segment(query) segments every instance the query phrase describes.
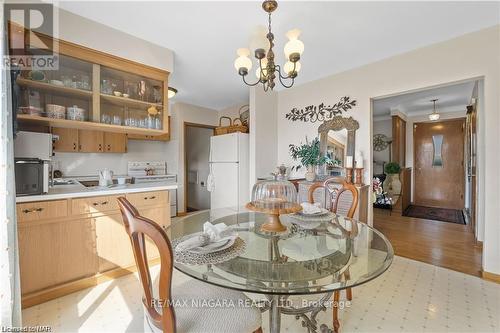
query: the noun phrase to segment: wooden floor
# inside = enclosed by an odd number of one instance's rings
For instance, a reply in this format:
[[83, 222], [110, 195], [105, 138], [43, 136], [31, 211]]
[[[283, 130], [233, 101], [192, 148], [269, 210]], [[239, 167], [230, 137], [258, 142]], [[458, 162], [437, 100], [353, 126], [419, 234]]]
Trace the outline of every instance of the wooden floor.
[[395, 212], [390, 217], [388, 211], [379, 209], [374, 209], [374, 227], [382, 232], [390, 241], [394, 249], [396, 255], [428, 263], [472, 275], [480, 276], [482, 249], [476, 245], [473, 233], [470, 231], [468, 226], [451, 223], [399, 216]]

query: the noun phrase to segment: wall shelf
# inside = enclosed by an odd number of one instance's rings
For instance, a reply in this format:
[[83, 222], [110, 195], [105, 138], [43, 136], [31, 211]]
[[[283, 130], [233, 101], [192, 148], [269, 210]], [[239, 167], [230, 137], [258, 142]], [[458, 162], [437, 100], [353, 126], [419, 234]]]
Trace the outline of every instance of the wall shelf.
[[71, 128], [87, 130], [92, 130], [108, 132], [155, 136], [164, 135], [168, 134], [168, 131], [165, 131], [153, 129], [132, 127], [128, 126], [115, 125], [86, 121], [79, 121], [63, 119], [50, 118], [46, 117], [18, 114], [16, 118], [20, 121], [29, 122], [33, 122], [47, 126], [63, 128]]
[[119, 106], [125, 106], [133, 108], [144, 109], [145, 110], [151, 106], [154, 106], [159, 109], [163, 108], [163, 104], [144, 101], [128, 98], [111, 95], [103, 94], [101, 92], [100, 96], [101, 100], [108, 103]]
[[58, 85], [56, 85], [40, 81], [36, 81], [20, 77], [18, 77], [16, 81], [18, 85], [30, 88], [48, 92], [64, 95], [75, 96], [80, 97], [91, 98], [93, 94], [92, 91], [74, 88]]

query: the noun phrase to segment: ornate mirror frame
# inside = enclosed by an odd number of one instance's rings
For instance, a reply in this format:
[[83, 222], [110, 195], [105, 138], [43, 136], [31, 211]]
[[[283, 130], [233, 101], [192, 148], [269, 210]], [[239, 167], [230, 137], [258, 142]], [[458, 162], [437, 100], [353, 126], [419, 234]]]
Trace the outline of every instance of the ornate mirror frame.
[[[323, 122], [318, 128], [318, 132], [320, 139], [320, 150], [321, 156], [326, 156], [327, 152], [328, 136], [328, 132], [332, 130], [335, 131], [339, 131], [344, 129], [348, 130], [347, 131], [346, 156], [355, 156], [355, 138], [356, 130], [359, 129], [359, 124], [356, 120], [351, 117], [344, 117], [337, 115], [330, 120]], [[326, 165], [322, 165], [320, 169], [319, 176], [326, 176]]]

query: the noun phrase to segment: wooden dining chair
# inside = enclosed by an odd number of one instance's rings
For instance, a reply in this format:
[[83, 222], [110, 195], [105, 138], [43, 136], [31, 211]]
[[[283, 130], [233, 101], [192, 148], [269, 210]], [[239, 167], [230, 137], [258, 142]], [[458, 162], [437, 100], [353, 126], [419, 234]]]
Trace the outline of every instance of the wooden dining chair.
[[[228, 289], [217, 287], [210, 284], [191, 279], [176, 288], [172, 288], [173, 262], [173, 251], [167, 235], [160, 225], [151, 220], [141, 216], [133, 205], [125, 197], [119, 197], [118, 201], [126, 231], [130, 238], [133, 251], [143, 289], [144, 321], [144, 332], [161, 332], [165, 333], [186, 332], [200, 333], [205, 332], [248, 332], [261, 333], [261, 314], [257, 308], [248, 306], [251, 302], [243, 293]], [[155, 294], [146, 255], [145, 236], [149, 237], [157, 248], [160, 255], [159, 289]], [[207, 304], [224, 304], [232, 306], [210, 307], [202, 307]]]
[[[336, 188], [332, 185], [338, 181], [337, 178], [330, 178], [321, 183], [316, 183], [311, 186], [308, 191], [308, 199], [309, 203], [314, 203], [314, 191], [323, 188], [325, 192], [325, 208], [339, 215], [345, 216], [349, 218], [353, 218], [358, 204], [358, 192], [356, 188], [353, 184], [342, 181], [342, 188]], [[340, 325], [338, 318], [338, 306], [333, 306], [333, 321], [334, 331], [338, 332]], [[346, 288], [346, 297], [350, 302], [352, 299], [352, 288]], [[334, 291], [334, 304], [338, 304], [340, 297], [340, 291]], [[343, 274], [347, 281], [350, 277], [350, 272], [348, 268]], [[350, 238], [352, 236], [348, 233]]]

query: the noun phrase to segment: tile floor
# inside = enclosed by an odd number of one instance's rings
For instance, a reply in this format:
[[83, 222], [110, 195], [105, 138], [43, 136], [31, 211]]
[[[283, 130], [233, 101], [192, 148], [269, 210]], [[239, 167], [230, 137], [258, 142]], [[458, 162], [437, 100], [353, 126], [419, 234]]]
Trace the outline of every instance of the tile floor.
[[[500, 285], [472, 276], [431, 265], [396, 256], [393, 264], [388, 271], [378, 278], [362, 286], [353, 289], [354, 298], [350, 307], [340, 311], [341, 332], [500, 332]], [[41, 325], [51, 325], [54, 332], [143, 332], [141, 290], [137, 277], [134, 273], [116, 280], [23, 310], [24, 325], [30, 326]], [[283, 316], [282, 321], [282, 332], [307, 332], [293, 316]], [[331, 323], [331, 310], [318, 315], [319, 322]], [[188, 277], [176, 271], [173, 283], [177, 284]], [[263, 314], [263, 331], [268, 332], [267, 314]], [[152, 275], [158, 274], [158, 267], [152, 267]]]

